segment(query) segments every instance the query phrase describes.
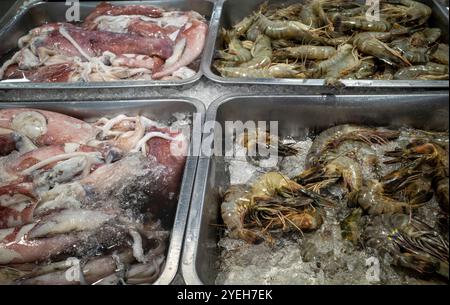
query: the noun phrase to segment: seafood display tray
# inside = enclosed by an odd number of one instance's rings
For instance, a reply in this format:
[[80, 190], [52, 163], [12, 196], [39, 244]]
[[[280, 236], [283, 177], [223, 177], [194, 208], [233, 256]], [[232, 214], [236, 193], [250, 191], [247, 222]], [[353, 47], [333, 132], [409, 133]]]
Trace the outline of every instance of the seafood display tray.
[[[449, 130], [449, 114], [448, 93], [443, 92], [434, 94], [386, 95], [369, 96], [351, 95], [257, 96], [253, 95], [228, 97], [215, 101], [209, 108], [206, 115], [206, 122], [215, 121], [226, 128], [225, 122], [268, 121], [279, 121], [278, 132], [280, 137], [302, 137], [307, 132], [319, 132], [334, 125], [346, 123], [362, 124], [367, 126], [410, 127], [428, 130]], [[221, 235], [219, 226], [215, 225], [221, 223], [220, 209], [221, 201], [220, 193], [229, 186], [230, 176], [227, 171], [225, 158], [216, 156], [209, 158], [212, 148], [205, 149], [199, 161], [185, 240], [181, 269], [186, 284], [214, 284], [218, 273], [217, 261], [220, 253], [217, 244]], [[223, 138], [216, 127], [204, 138]]]
[[[60, 103], [56, 102], [41, 102], [37, 104], [32, 102], [8, 103], [0, 103], [0, 109], [9, 108], [21, 108], [26, 107], [31, 108], [48, 110], [61, 113], [81, 119], [87, 120], [91, 120], [105, 116], [115, 116], [119, 114], [135, 115], [138, 114], [162, 121], [174, 119], [172, 114], [177, 113], [199, 113], [203, 121], [205, 110], [203, 104], [198, 100], [187, 98], [174, 98], [172, 99], [132, 100], [124, 101], [116, 101], [88, 102], [79, 101], [75, 102]], [[198, 158], [196, 157], [200, 149], [200, 144], [191, 144], [189, 150], [190, 153], [186, 160], [182, 181], [179, 194], [177, 209], [174, 215], [173, 224], [164, 269], [155, 284], [167, 285], [172, 282], [177, 273], [182, 249], [184, 235], [196, 170]]]
[[[22, 0], [18, 0], [0, 21], [0, 40], [2, 43], [0, 46], [0, 64], [10, 57], [17, 48], [17, 43], [18, 39], [32, 29], [43, 24], [53, 22], [65, 22], [66, 11], [70, 7], [66, 5], [66, 1], [55, 2], [33, 1], [29, 2]], [[167, 87], [189, 85], [200, 80], [203, 74], [200, 66], [198, 72], [193, 76], [183, 80], [125, 81], [103, 82], [79, 83], [36, 83], [26, 82], [18, 83], [14, 82], [0, 83], [0, 89], [70, 89], [115, 88], [142, 87]], [[114, 5], [147, 4], [161, 7], [166, 9], [195, 10], [205, 17], [210, 22], [209, 27], [212, 28], [212, 21], [216, 12], [215, 7], [215, 0], [145, 0], [143, 1], [108, 1]], [[81, 21], [101, 2], [99, 1], [84, 1], [79, 3], [80, 7]]]
[[[220, 76], [213, 68], [214, 54], [221, 44], [220, 31], [221, 28], [229, 28], [257, 9], [265, 0], [242, 1], [240, 0], [218, 0], [216, 11], [208, 36], [207, 42], [202, 60], [202, 69], [205, 76], [216, 82], [227, 84], [249, 84], [272, 85], [324, 86], [325, 84], [325, 79], [273, 79], [229, 78]], [[368, 87], [391, 88], [448, 88], [450, 84], [448, 80], [380, 80], [341, 80], [346, 87]], [[444, 42], [448, 43], [449, 34], [448, 30], [449, 22], [449, 14], [448, 9], [437, 0], [420, 0], [432, 8], [433, 13], [430, 19], [432, 26], [437, 27], [441, 29], [444, 37]], [[300, 1], [286, 0], [270, 0], [269, 4], [291, 4]], [[357, 2], [366, 3], [362, 0], [358, 0]]]

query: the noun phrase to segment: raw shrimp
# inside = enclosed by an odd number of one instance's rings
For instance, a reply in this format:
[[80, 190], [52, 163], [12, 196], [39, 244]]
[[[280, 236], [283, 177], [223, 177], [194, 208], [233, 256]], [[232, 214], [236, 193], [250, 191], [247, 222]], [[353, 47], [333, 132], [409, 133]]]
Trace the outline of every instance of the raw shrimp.
[[282, 59], [301, 59], [320, 60], [324, 60], [330, 58], [336, 54], [336, 48], [329, 46], [319, 46], [305, 45], [301, 45], [301, 46], [282, 48], [275, 50], [273, 54], [275, 58]]
[[388, 151], [384, 154], [388, 157], [394, 158], [385, 162], [387, 164], [398, 163], [404, 161], [414, 161], [420, 165], [424, 162], [427, 164], [432, 166], [432, 172], [436, 175], [441, 177], [449, 175], [449, 167], [448, 152], [440, 145], [433, 143], [422, 143], [418, 142], [412, 144], [405, 149], [399, 149], [392, 151]]
[[277, 154], [281, 156], [292, 156], [298, 154], [298, 149], [292, 147], [292, 145], [283, 144], [280, 140], [276, 135], [270, 133], [269, 131], [256, 129], [257, 130], [243, 132], [242, 134], [238, 136], [237, 141], [241, 146], [246, 148], [247, 154], [250, 153], [254, 155], [258, 149], [259, 146], [263, 146], [265, 148], [270, 152], [276, 151]]
[[411, 66], [410, 62], [405, 58], [403, 57], [401, 53], [393, 49], [386, 44], [380, 39], [392, 38], [391, 34], [387, 33], [367, 32], [363, 32], [355, 35], [353, 39], [353, 45], [357, 47], [360, 52], [376, 57], [381, 60], [391, 65], [400, 66]]
[[353, 72], [344, 77], [346, 78], [344, 79], [367, 79], [374, 75], [376, 73], [377, 67], [377, 66], [374, 59], [369, 57], [370, 58], [361, 59], [361, 63], [359, 67]]
[[320, 62], [317, 66], [313, 71], [313, 75], [317, 78], [321, 77], [327, 79], [337, 79], [342, 78], [349, 74], [359, 66], [361, 62], [356, 51], [351, 44], [344, 44], [338, 48], [337, 52], [330, 58], [324, 61]]
[[401, 39], [393, 41], [388, 45], [393, 49], [399, 51], [406, 60], [413, 64], [424, 64], [430, 62], [430, 54], [432, 51], [432, 49], [425, 47], [415, 47], [411, 45], [411, 40], [407, 38], [405, 39]]
[[325, 39], [317, 35], [313, 32], [309, 26], [297, 21], [272, 21], [263, 15], [259, 15], [256, 23], [266, 35], [273, 39], [293, 39], [307, 43], [324, 43]]
[[255, 230], [246, 229], [244, 223], [245, 219], [250, 212], [254, 205], [254, 203], [251, 199], [248, 190], [243, 186], [232, 186], [225, 192], [223, 201], [221, 205], [221, 212], [222, 218], [229, 231], [230, 236], [233, 238], [242, 239], [250, 243], [258, 243], [264, 241], [264, 236]]
[[339, 125], [328, 129], [319, 134], [314, 140], [312, 145], [308, 153], [305, 166], [310, 167], [318, 164], [322, 156], [330, 149], [336, 148], [344, 142], [349, 140], [365, 142], [370, 145], [373, 144], [386, 144], [389, 140], [397, 138], [400, 133], [396, 131], [380, 128], [371, 128], [352, 125]]
[[404, 214], [394, 214], [377, 216], [372, 220], [366, 228], [363, 234], [365, 245], [380, 251], [382, 255], [389, 254], [393, 259], [392, 263], [397, 266], [401, 267], [405, 267], [423, 274], [438, 274], [447, 278], [449, 275], [448, 257], [449, 259], [449, 248], [448, 237], [443, 236], [437, 232], [427, 224], [420, 220]]
[[258, 69], [242, 67], [218, 67], [218, 71], [225, 77], [240, 78], [292, 78], [299, 77], [303, 75], [300, 71], [305, 69], [303, 67], [299, 67], [294, 65], [284, 64], [276, 64], [264, 69]]
[[424, 30], [417, 32], [416, 32], [410, 37], [411, 43], [413, 46], [418, 47], [423, 47], [431, 45], [437, 42], [439, 38], [440, 38], [442, 34], [442, 30], [439, 28], [425, 28]]
[[312, 0], [310, 4], [311, 6], [312, 12], [317, 16], [318, 24], [319, 27], [329, 27], [332, 31], [333, 29], [333, 25], [327, 14], [325, 12], [322, 4], [328, 0]]
[[431, 56], [433, 61], [438, 62], [436, 63], [447, 65], [448, 67], [449, 61], [449, 48], [448, 44], [439, 44], [437, 49], [433, 52]]
[[422, 204], [413, 204], [406, 202], [402, 202], [388, 197], [384, 195], [383, 183], [374, 180], [370, 180], [372, 181], [368, 181], [366, 186], [363, 186], [357, 197], [357, 201], [360, 207], [366, 212], [371, 215], [389, 214], [402, 213], [407, 213], [414, 209], [422, 206]]
[[271, 41], [269, 37], [265, 35], [259, 35], [255, 41], [251, 50], [252, 59], [244, 63], [240, 64], [241, 69], [242, 68], [255, 69], [267, 67], [271, 64], [272, 56], [272, 52]]
[[369, 21], [364, 17], [339, 17], [334, 18], [333, 22], [336, 30], [341, 32], [352, 31], [356, 31], [361, 30], [359, 31], [380, 32], [387, 32], [391, 30], [392, 26], [390, 22], [383, 20], [373, 21]]
[[233, 26], [233, 30], [232, 31], [235, 36], [238, 37], [244, 36], [248, 31], [249, 29], [253, 24], [255, 20], [255, 15], [251, 15], [246, 17], [238, 23], [237, 24]]
[[311, 2], [309, 3], [303, 7], [304, 8], [300, 11], [299, 18], [302, 22], [303, 23], [311, 27], [312, 28], [318, 28], [319, 26], [319, 22], [320, 22], [315, 14], [314, 15], [312, 4]]
[[318, 230], [323, 223], [323, 218], [320, 212], [316, 209], [307, 209], [300, 211], [294, 208], [280, 206], [275, 203], [260, 203], [257, 208], [257, 211], [253, 213], [252, 217], [257, 225], [263, 228], [267, 228], [269, 230], [282, 230], [282, 232], [300, 231], [298, 232]]
[[382, 7], [381, 14], [388, 16], [386, 17], [393, 20], [396, 22], [401, 24], [414, 22], [414, 25], [417, 26], [421, 25], [428, 20], [432, 13], [432, 9], [428, 6], [418, 1], [408, 0], [381, 0], [382, 4], [384, 3], [395, 4], [386, 8]]
[[435, 63], [430, 62], [425, 65], [419, 65], [415, 66], [405, 67], [397, 71], [394, 76], [395, 79], [404, 79], [425, 80], [444, 80], [449, 78], [449, 72], [448, 65], [443, 65]]
[[264, 34], [257, 22], [254, 22], [251, 26], [246, 33], [246, 39], [250, 41], [256, 41], [257, 37], [262, 34]]
[[360, 238], [362, 233], [361, 220], [363, 212], [361, 208], [356, 208], [343, 220], [341, 221], [340, 225], [342, 238], [350, 242], [355, 246], [360, 242]]
[[323, 188], [323, 186], [327, 186], [331, 183], [335, 183], [342, 178], [344, 186], [350, 194], [359, 192], [362, 186], [363, 182], [362, 170], [360, 165], [357, 162], [350, 158], [342, 155], [330, 160], [325, 165], [310, 168], [293, 179], [299, 182], [301, 184], [311, 186], [314, 190]]
[[318, 228], [323, 222], [322, 216], [314, 209], [304, 208], [309, 206], [316, 200], [320, 200], [321, 196], [305, 189], [281, 174], [276, 172], [270, 172], [259, 178], [250, 188], [240, 185], [235, 185], [230, 187], [225, 194], [221, 207], [221, 212], [222, 218], [229, 231], [230, 237], [242, 239], [250, 243], [258, 243], [265, 240], [270, 241], [270, 236], [263, 231], [267, 230], [281, 229], [285, 232], [293, 230], [313, 230]]
[[248, 49], [244, 48], [240, 40], [236, 37], [232, 37], [228, 45], [228, 52], [222, 51], [218, 51], [219, 58], [229, 61], [241, 63], [250, 61], [252, 59], [252, 55], [250, 51]]

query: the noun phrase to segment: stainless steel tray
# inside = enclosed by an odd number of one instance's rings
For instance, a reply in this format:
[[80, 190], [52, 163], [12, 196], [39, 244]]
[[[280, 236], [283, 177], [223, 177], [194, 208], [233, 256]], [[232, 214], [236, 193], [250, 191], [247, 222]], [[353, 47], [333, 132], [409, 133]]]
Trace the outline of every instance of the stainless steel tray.
[[[216, 10], [205, 49], [205, 53], [202, 59], [202, 69], [205, 76], [216, 82], [228, 84], [250, 84], [275, 85], [324, 86], [325, 79], [261, 79], [239, 78], [226, 78], [217, 73], [212, 66], [214, 59], [214, 53], [222, 43], [219, 32], [222, 27], [229, 28], [250, 14], [260, 6], [265, 0], [241, 1], [243, 0], [219, 0]], [[401, 87], [410, 88], [442, 88], [449, 87], [449, 80], [439, 81], [399, 80], [342, 80], [343, 84], [348, 87], [374, 87], [397, 88]], [[431, 6], [434, 12], [429, 22], [434, 26], [438, 27], [443, 30], [444, 41], [448, 43], [448, 36], [449, 14], [448, 9], [437, 0], [419, 0]], [[303, 2], [306, 0], [270, 0], [269, 3], [280, 4], [287, 4], [297, 2]], [[358, 0], [358, 2], [365, 3], [363, 0]]]
[[[306, 129], [320, 131], [336, 124], [351, 123], [378, 126], [387, 126], [396, 127], [407, 126], [430, 130], [449, 130], [449, 115], [448, 92], [443, 91], [435, 94], [420, 95], [379, 95], [367, 96], [357, 95], [271, 96], [232, 96], [215, 101], [208, 109], [205, 121], [205, 126], [210, 121], [217, 121], [224, 130], [224, 121], [278, 121], [279, 136], [301, 137], [306, 135]], [[203, 154], [200, 158], [195, 183], [185, 240], [181, 267], [184, 280], [188, 284], [213, 284], [217, 276], [217, 262], [219, 251], [217, 244], [221, 232], [215, 224], [221, 224], [219, 191], [226, 189], [229, 185], [229, 175], [226, 168], [224, 157], [217, 157], [207, 158], [211, 153], [212, 147], [203, 147]], [[209, 134], [205, 134], [205, 138], [214, 135], [221, 138], [221, 134], [213, 128]]]
[[[49, 22], [65, 22], [65, 13], [68, 8], [65, 1], [57, 2], [32, 1], [27, 4], [25, 0], [18, 0], [14, 5], [0, 21], [0, 63], [12, 56], [14, 51], [17, 50], [17, 42], [20, 37], [26, 34], [33, 28]], [[74, 83], [33, 83], [29, 82], [19, 83], [4, 83], [0, 82], [0, 89], [66, 89], [75, 88], [79, 89], [98, 88], [152, 87], [158, 86], [161, 87], [189, 85], [199, 80], [203, 74], [200, 66], [198, 72], [192, 77], [187, 79], [174, 81], [128, 81], [98, 82], [84, 83], [80, 82]], [[137, 4], [144, 4], [157, 6], [168, 9], [190, 10], [194, 10], [198, 12], [208, 20], [213, 20], [215, 12], [215, 0], [145, 0], [143, 1], [111, 1], [109, 2], [116, 5]], [[82, 21], [95, 7], [101, 1], [80, 2], [81, 17]], [[212, 24], [208, 25], [211, 29]]]
[[[172, 114], [177, 112], [190, 113], [192, 114], [197, 113], [201, 114], [201, 123], [203, 123], [205, 109], [203, 105], [200, 101], [189, 98], [168, 98], [166, 99], [136, 100], [120, 101], [84, 102], [85, 101], [60, 103], [58, 102], [42, 102], [38, 104], [31, 102], [9, 103], [0, 103], [0, 109], [7, 108], [15, 108], [26, 107], [38, 109], [44, 109], [62, 113], [82, 119], [91, 120], [103, 116], [112, 116], [120, 114], [136, 115], [137, 114], [145, 115], [153, 119], [161, 121], [167, 121], [173, 119]], [[200, 144], [192, 141], [190, 147], [190, 153], [187, 158], [180, 190], [177, 208], [174, 214], [173, 225], [164, 270], [155, 284], [166, 285], [170, 284], [177, 273], [180, 259], [190, 201], [200, 148]]]

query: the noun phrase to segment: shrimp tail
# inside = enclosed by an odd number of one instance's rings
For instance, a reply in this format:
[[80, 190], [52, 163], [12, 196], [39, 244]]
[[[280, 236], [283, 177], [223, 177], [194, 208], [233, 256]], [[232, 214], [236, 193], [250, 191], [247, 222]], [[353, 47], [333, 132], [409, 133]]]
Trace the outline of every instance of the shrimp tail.
[[236, 231], [231, 235], [236, 235], [236, 237], [244, 240], [248, 243], [253, 244], [259, 244], [265, 241], [267, 238], [260, 232], [248, 229], [241, 229], [237, 231]]

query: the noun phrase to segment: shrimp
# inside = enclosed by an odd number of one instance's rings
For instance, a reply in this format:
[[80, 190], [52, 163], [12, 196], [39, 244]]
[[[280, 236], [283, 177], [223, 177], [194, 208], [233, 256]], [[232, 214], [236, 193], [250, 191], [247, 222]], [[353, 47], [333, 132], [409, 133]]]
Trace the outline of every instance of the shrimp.
[[411, 37], [411, 44], [416, 47], [421, 47], [430, 45], [436, 43], [441, 36], [443, 31], [439, 28], [425, 28], [424, 30], [417, 32], [414, 33]]
[[363, 17], [344, 17], [336, 16], [333, 21], [336, 30], [340, 32], [355, 31], [359, 31], [357, 30], [363, 31], [382, 32], [386, 32], [390, 31], [392, 27], [391, 23], [385, 20], [379, 20], [369, 21]]
[[276, 172], [271, 172], [264, 175], [255, 182], [250, 188], [240, 185], [231, 186], [225, 194], [221, 209], [222, 218], [229, 231], [230, 237], [235, 238], [242, 239], [249, 243], [259, 243], [265, 240], [270, 241], [270, 236], [262, 232], [251, 229], [249, 227], [257, 227], [271, 230], [279, 228], [286, 232], [293, 229], [304, 230], [313, 230], [318, 228], [322, 224], [323, 220], [317, 211], [313, 210], [303, 209], [303, 207], [309, 204], [308, 200], [304, 199], [305, 203], [297, 203], [294, 205], [286, 203], [287, 199], [277, 194], [283, 193], [287, 196], [299, 191], [310, 196], [312, 192], [306, 191], [302, 192], [302, 187], [281, 174]]
[[364, 167], [368, 166], [372, 168], [374, 172], [378, 172], [379, 160], [375, 150], [368, 144], [364, 142], [360, 142], [351, 140], [348, 140], [339, 145], [337, 148], [328, 151], [321, 157], [319, 162], [322, 164], [341, 156], [346, 156], [359, 162]]
[[312, 31], [310, 26], [304, 24], [298, 21], [272, 21], [263, 15], [259, 15], [256, 23], [266, 35], [273, 39], [293, 39], [301, 41], [305, 43], [320, 43], [325, 44], [325, 39], [317, 35]]
[[383, 183], [383, 188], [386, 193], [393, 194], [397, 192], [404, 187], [409, 183], [415, 179], [420, 176], [421, 172], [418, 168], [418, 162], [404, 166], [397, 170], [391, 172], [381, 178], [381, 182]]
[[381, 13], [396, 22], [400, 24], [412, 23], [413, 21], [415, 26], [418, 26], [423, 24], [428, 20], [432, 13], [432, 9], [427, 5], [417, 1], [409, 0], [382, 0], [382, 3], [394, 4], [394, 6], [390, 6], [386, 8], [382, 8]]
[[[224, 199], [221, 206], [221, 212], [222, 218], [229, 231], [229, 237], [242, 239], [250, 243], [259, 243], [265, 240], [270, 241], [270, 234], [265, 231], [268, 231], [280, 229], [284, 232], [295, 230], [301, 231], [306, 230], [310, 231], [319, 228], [323, 221], [322, 215], [313, 205], [314, 203], [318, 204], [330, 201], [318, 194], [306, 189], [300, 185], [278, 172], [269, 172], [260, 177], [251, 187], [240, 185], [231, 186], [225, 193]], [[258, 232], [255, 228], [259, 228]]]
[[449, 63], [449, 48], [448, 44], [439, 44], [437, 48], [432, 54], [431, 56], [433, 61], [434, 61], [440, 64], [447, 65], [448, 67]]
[[439, 218], [444, 232], [448, 232], [449, 218], [449, 179], [450, 178], [446, 177], [436, 179], [433, 183], [433, 188], [442, 214]]
[[449, 247], [448, 238], [440, 234], [427, 224], [420, 220], [404, 214], [394, 214], [390, 215], [382, 215], [374, 217], [365, 230], [363, 234], [363, 239], [366, 246], [376, 249], [383, 255], [388, 254], [393, 258], [393, 264], [400, 267], [405, 267], [423, 274], [438, 274], [448, 278], [449, 268], [448, 262], [449, 256]]
[[269, 131], [261, 130], [256, 129], [250, 132], [246, 131], [239, 136], [237, 140], [240, 145], [244, 147], [249, 151], [256, 152], [257, 146], [261, 145], [272, 151], [275, 149], [277, 153], [281, 156], [291, 156], [295, 155], [299, 153], [298, 149], [292, 147], [292, 145], [283, 144], [277, 136], [269, 133]]
[[278, 59], [301, 59], [320, 60], [324, 60], [330, 58], [336, 54], [336, 48], [329, 46], [321, 46], [301, 45], [301, 46], [282, 48], [274, 51], [273, 55]]
[[331, 10], [327, 10], [329, 14], [332, 21], [334, 21], [336, 17], [340, 16], [347, 17], [357, 17], [364, 16], [370, 7], [365, 5], [360, 5], [356, 3], [355, 4], [359, 6], [344, 9], [340, 9], [343, 7], [342, 6], [341, 4], [337, 9]]
[[343, 143], [348, 140], [364, 142], [370, 145], [373, 144], [385, 144], [390, 140], [395, 139], [401, 134], [397, 131], [394, 131], [382, 128], [371, 128], [346, 124], [348, 125], [339, 125], [328, 129], [319, 134], [315, 139], [307, 155], [306, 162], [307, 168], [317, 165], [319, 163], [321, 156], [323, 156], [327, 150], [339, 147]]
[[360, 64], [360, 60], [357, 53], [354, 49], [352, 45], [348, 44], [344, 44], [338, 48], [337, 52], [330, 58], [326, 60], [319, 63], [316, 68], [314, 68], [312, 74], [317, 78], [321, 77], [328, 79], [338, 79], [343, 77], [351, 72], [357, 68]]
[[368, 181], [366, 186], [363, 186], [357, 197], [357, 202], [362, 209], [366, 212], [371, 215], [389, 214], [402, 213], [407, 213], [411, 210], [422, 206], [424, 204], [412, 204], [407, 202], [403, 202], [387, 197], [384, 193], [383, 184], [378, 181], [374, 180]]
[[254, 203], [251, 199], [248, 190], [243, 186], [232, 186], [225, 192], [223, 201], [221, 205], [221, 212], [222, 218], [229, 231], [230, 238], [242, 239], [249, 243], [253, 244], [262, 242], [265, 238], [261, 234], [256, 231], [245, 228], [244, 220], [251, 211], [254, 206]]
[[370, 78], [376, 73], [377, 67], [374, 59], [369, 57], [369, 58], [362, 59], [361, 62], [360, 66], [353, 72], [344, 77], [346, 78], [344, 79], [366, 79]]
[[232, 28], [233, 33], [236, 37], [240, 37], [245, 35], [249, 29], [253, 24], [255, 20], [255, 15], [251, 15], [249, 16], [248, 16], [243, 19], [235, 25]]
[[361, 227], [361, 220], [363, 212], [361, 208], [356, 208], [343, 220], [341, 221], [340, 225], [342, 238], [350, 242], [355, 246], [360, 242], [361, 232], [362, 228]]
[[254, 43], [250, 53], [253, 58], [250, 60], [240, 65], [241, 68], [257, 69], [259, 68], [266, 67], [271, 64], [272, 52], [271, 42], [270, 38], [265, 35], [259, 35]]
[[327, 14], [325, 12], [323, 7], [323, 3], [327, 1], [325, 0], [312, 0], [311, 4], [312, 11], [317, 17], [319, 27], [329, 27], [330, 30], [333, 31], [333, 25]]
[[247, 31], [245, 37], [250, 41], [256, 41], [257, 37], [262, 34], [264, 34], [257, 22], [254, 22]]
[[286, 64], [276, 64], [267, 68], [261, 69], [250, 68], [240, 67], [216, 67], [223, 77], [241, 78], [294, 78], [301, 77], [303, 74], [299, 70], [298, 66]]
[[222, 51], [218, 51], [219, 58], [223, 59], [227, 61], [237, 62], [239, 63], [246, 62], [252, 59], [252, 55], [250, 51], [243, 47], [242, 42], [235, 36], [233, 37], [232, 37], [228, 45], [228, 52]]
[[272, 48], [276, 50], [279, 49], [286, 48], [290, 48], [294, 47], [299, 46], [298, 44], [290, 40], [283, 39], [280, 39], [276, 40], [272, 40]]
[[298, 231], [300, 232], [317, 230], [323, 223], [323, 217], [317, 209], [311, 209], [299, 210], [295, 208], [282, 206], [270, 203], [268, 204], [258, 204], [257, 211], [253, 216], [253, 222], [259, 226], [268, 230], [276, 230], [280, 229], [284, 232]]
[[303, 8], [303, 4], [299, 3], [294, 3], [294, 4], [287, 6], [288, 7], [274, 9], [273, 11], [269, 11], [265, 14], [269, 19], [274, 20], [291, 20], [295, 19], [302, 10]]
[[314, 190], [322, 188], [323, 185], [327, 186], [331, 183], [334, 183], [341, 179], [342, 179], [345, 188], [349, 190], [350, 196], [354, 193], [356, 193], [361, 189], [363, 182], [363, 178], [361, 166], [354, 160], [346, 156], [340, 156], [323, 165], [310, 168], [295, 178], [293, 179], [304, 185], [308, 185], [312, 186]]
[[394, 78], [395, 71], [394, 67], [385, 63], [384, 63], [380, 66], [381, 70], [375, 74], [373, 78], [377, 80], [393, 80]]
[[432, 187], [432, 181], [428, 178], [423, 175], [421, 175], [415, 179], [407, 184], [402, 191], [402, 196], [404, 201], [410, 202], [412, 204], [418, 204], [425, 203], [431, 200], [433, 196]]
[[430, 61], [430, 53], [433, 51], [427, 47], [416, 47], [412, 46], [410, 39], [406, 38], [402, 39], [396, 40], [388, 44], [392, 49], [400, 52], [405, 59], [411, 63], [416, 64], [424, 64]]
[[304, 198], [305, 196], [311, 199], [318, 204], [332, 204], [334, 203], [317, 193], [306, 188], [278, 172], [268, 172], [261, 177], [252, 185], [252, 201], [268, 201], [272, 200], [274, 196], [278, 194], [287, 199]]
[[444, 80], [449, 78], [449, 72], [448, 65], [443, 65], [435, 63], [430, 62], [424, 65], [419, 65], [415, 66], [405, 67], [397, 71], [394, 76], [395, 79], [404, 79], [425, 80]]
[[221, 69], [233, 67], [235, 68], [238, 67], [239, 63], [231, 61], [221, 60], [215, 60], [213, 64], [213, 67], [218, 71], [222, 70]]
[[353, 44], [360, 52], [376, 57], [381, 60], [391, 65], [398, 66], [409, 66], [412, 64], [405, 58], [404, 58], [400, 52], [395, 50], [390, 47], [379, 38], [384, 39], [392, 37], [390, 33], [365, 32], [364, 32], [356, 34], [353, 40]]
[[311, 27], [312, 28], [318, 28], [319, 26], [319, 22], [320, 22], [315, 14], [314, 14], [312, 6], [310, 2], [308, 5], [304, 6], [299, 15], [299, 17], [302, 22], [303, 23]]
[[449, 149], [449, 132], [444, 132], [428, 131], [417, 129], [408, 129], [408, 130], [401, 132], [406, 134], [407, 141], [406, 146], [411, 144], [411, 145], [423, 143], [433, 143], [438, 145], [445, 149], [448, 153]]
[[448, 154], [446, 150], [440, 145], [432, 143], [413, 143], [405, 149], [398, 149], [391, 151], [387, 151], [385, 155], [394, 159], [390, 159], [384, 163], [389, 164], [398, 163], [404, 161], [412, 161], [416, 160], [420, 164], [424, 162], [432, 166], [434, 171], [436, 172], [438, 176], [448, 176], [449, 172], [449, 165]]

